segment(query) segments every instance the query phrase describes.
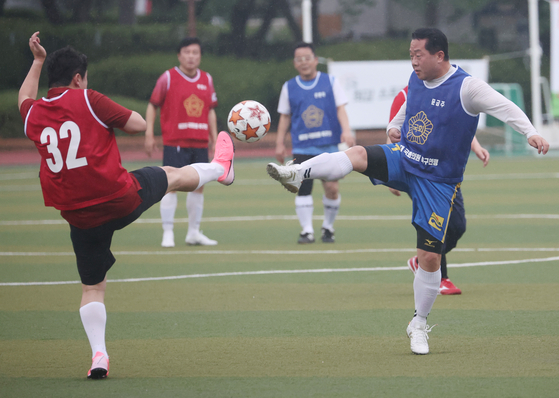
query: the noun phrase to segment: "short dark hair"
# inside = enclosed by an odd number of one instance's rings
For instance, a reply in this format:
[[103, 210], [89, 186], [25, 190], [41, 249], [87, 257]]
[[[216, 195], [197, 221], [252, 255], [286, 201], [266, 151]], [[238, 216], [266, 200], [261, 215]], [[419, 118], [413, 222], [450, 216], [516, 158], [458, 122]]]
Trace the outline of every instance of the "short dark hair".
[[74, 76], [79, 73], [82, 78], [86, 75], [88, 65], [87, 56], [77, 51], [69, 45], [48, 55], [46, 61], [46, 65], [48, 80], [48, 88], [61, 87], [70, 85]]
[[412, 33], [412, 39], [419, 40], [426, 39], [425, 49], [432, 55], [439, 51], [443, 51], [444, 55], [444, 60], [447, 61], [449, 60], [448, 46], [448, 41], [446, 36], [443, 32], [438, 29], [434, 28], [419, 28]]
[[182, 48], [185, 47], [189, 46], [193, 44], [198, 44], [200, 48], [201, 54], [202, 52], [202, 48], [201, 41], [196, 37], [187, 37], [183, 39], [182, 39], [177, 49], [177, 53], [180, 53]]
[[315, 55], [315, 49], [313, 44], [312, 43], [302, 42], [298, 42], [294, 48], [294, 53], [297, 49], [302, 48], [309, 48]]

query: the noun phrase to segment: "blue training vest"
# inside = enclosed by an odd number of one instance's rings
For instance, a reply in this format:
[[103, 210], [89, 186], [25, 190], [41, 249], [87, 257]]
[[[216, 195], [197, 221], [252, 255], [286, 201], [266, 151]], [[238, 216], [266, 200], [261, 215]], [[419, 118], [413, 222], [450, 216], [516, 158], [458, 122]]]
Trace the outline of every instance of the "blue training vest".
[[288, 93], [291, 110], [291, 135], [293, 148], [332, 145], [340, 144], [341, 128], [337, 115], [337, 108], [335, 102], [333, 91], [329, 75], [324, 73], [319, 72], [313, 84], [306, 86], [297, 81], [301, 78], [298, 76], [288, 81]]
[[422, 80], [413, 72], [410, 77], [405, 120], [401, 133], [402, 159], [404, 169], [408, 172], [435, 182], [450, 183], [457, 183], [463, 181], [463, 175], [477, 127], [479, 116], [472, 116], [464, 111], [460, 98], [460, 93], [463, 81], [469, 75], [457, 66], [457, 71], [443, 83], [434, 89], [427, 88]]

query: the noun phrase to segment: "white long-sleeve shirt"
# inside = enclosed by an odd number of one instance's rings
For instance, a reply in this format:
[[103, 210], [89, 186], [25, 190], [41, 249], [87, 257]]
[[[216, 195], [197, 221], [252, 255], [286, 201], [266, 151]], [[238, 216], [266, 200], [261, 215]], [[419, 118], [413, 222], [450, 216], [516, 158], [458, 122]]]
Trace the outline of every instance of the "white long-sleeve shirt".
[[[529, 138], [534, 135], [538, 135], [538, 133], [524, 112], [515, 104], [492, 88], [484, 80], [470, 76], [464, 79], [460, 94], [461, 103], [465, 112], [473, 116], [475, 116], [482, 112], [486, 113], [506, 123], [518, 132]], [[387, 133], [391, 128], [395, 128], [400, 131], [405, 119], [407, 100], [402, 106], [397, 114], [389, 124], [387, 128]], [[457, 69], [452, 64], [449, 70], [443, 77], [429, 81], [424, 81], [426, 88], [434, 88], [445, 82]]]

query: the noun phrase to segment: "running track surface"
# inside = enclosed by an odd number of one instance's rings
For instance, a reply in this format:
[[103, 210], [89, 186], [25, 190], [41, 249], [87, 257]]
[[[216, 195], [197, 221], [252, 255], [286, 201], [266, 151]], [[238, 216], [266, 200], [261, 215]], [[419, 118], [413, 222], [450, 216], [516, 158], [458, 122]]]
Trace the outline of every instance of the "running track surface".
[[[25, 138], [0, 139], [0, 166], [5, 165], [19, 165], [40, 164], [40, 157], [33, 143], [29, 140]], [[142, 134], [135, 136], [118, 136], [116, 137], [123, 162], [142, 161], [149, 162], [151, 161], [162, 162], [162, 152], [161, 137], [157, 135], [156, 139], [159, 147], [159, 151], [154, 153], [151, 158], [144, 152], [144, 136]], [[262, 139], [255, 143], [246, 143], [235, 140], [236, 158], [275, 158], [275, 150], [276, 132], [271, 132]], [[383, 144], [386, 140], [386, 135], [384, 130], [361, 130], [356, 132], [356, 140], [359, 145], [366, 145]], [[286, 138], [286, 146], [290, 149], [290, 139], [288, 135]]]
[[[2, 148], [4, 143], [12, 140], [0, 140], [0, 166], [5, 165], [31, 165], [40, 163], [40, 157], [34, 145], [31, 141], [23, 140], [18, 140], [17, 146], [12, 144], [7, 147]], [[150, 157], [143, 151], [143, 136], [137, 140], [137, 145], [128, 145], [119, 144], [121, 140], [117, 139], [120, 149], [122, 162], [143, 161], [149, 162], [154, 161], [162, 161], [162, 151], [161, 149]], [[276, 155], [274, 147], [267, 145], [255, 145], [243, 143], [236, 141], [236, 158], [264, 158], [268, 157], [272, 158]]]

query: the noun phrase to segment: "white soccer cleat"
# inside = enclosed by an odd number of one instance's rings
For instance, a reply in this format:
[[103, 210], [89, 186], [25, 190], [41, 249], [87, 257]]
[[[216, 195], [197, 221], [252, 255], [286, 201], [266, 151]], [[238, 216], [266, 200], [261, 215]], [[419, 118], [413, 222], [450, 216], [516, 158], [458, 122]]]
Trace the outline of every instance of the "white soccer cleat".
[[164, 231], [161, 246], [167, 248], [175, 247], [174, 234], [175, 233], [171, 230], [172, 231]]
[[301, 185], [302, 181], [302, 177], [299, 172], [302, 167], [300, 164], [293, 164], [293, 161], [288, 161], [285, 166], [278, 165], [274, 163], [269, 163], [267, 166], [267, 171], [270, 176], [271, 177], [279, 182], [289, 191], [293, 193], [297, 193]]
[[428, 333], [432, 330], [432, 326], [430, 329], [429, 325], [419, 326], [412, 326], [411, 321], [406, 330], [408, 336], [410, 340], [411, 351], [415, 354], [420, 355], [424, 355], [429, 353], [429, 349], [428, 340], [429, 338]]
[[211, 246], [217, 245], [219, 243], [215, 240], [213, 240], [204, 235], [200, 230], [197, 234], [189, 234], [187, 235], [185, 240], [186, 244], [190, 245]]

